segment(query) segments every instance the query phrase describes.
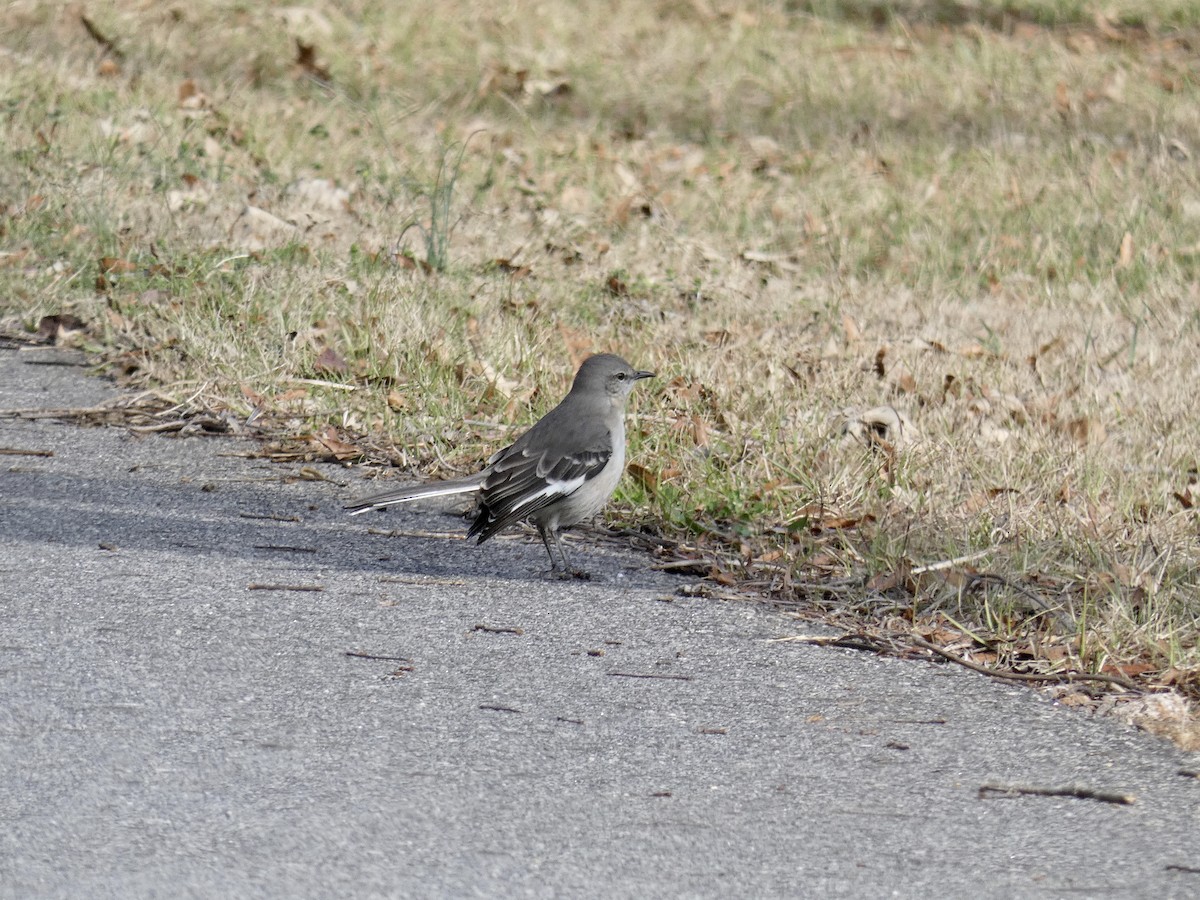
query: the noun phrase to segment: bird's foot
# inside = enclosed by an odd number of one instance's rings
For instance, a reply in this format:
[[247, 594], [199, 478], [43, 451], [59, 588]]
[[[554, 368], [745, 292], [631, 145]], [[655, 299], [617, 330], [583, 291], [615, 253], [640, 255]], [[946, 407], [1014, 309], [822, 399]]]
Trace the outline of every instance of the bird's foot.
[[551, 571], [551, 577], [562, 581], [573, 580], [590, 581], [592, 576], [586, 571], [575, 569], [555, 569]]

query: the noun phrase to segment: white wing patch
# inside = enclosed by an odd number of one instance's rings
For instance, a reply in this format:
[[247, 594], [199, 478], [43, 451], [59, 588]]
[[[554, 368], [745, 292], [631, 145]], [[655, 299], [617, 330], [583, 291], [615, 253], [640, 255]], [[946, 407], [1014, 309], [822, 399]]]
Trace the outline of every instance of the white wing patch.
[[537, 491], [528, 494], [522, 497], [513, 504], [512, 511], [518, 510], [524, 506], [543, 497], [564, 497], [573, 493], [581, 487], [586, 480], [586, 476], [581, 476], [565, 481], [551, 481]]

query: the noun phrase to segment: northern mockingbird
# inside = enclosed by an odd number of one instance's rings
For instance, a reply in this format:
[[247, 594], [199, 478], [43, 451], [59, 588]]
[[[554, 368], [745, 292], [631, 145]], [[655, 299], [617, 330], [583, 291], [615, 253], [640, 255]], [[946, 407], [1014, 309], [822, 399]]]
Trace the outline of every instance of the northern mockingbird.
[[477, 512], [467, 535], [483, 542], [510, 525], [526, 519], [536, 525], [550, 558], [552, 575], [587, 577], [569, 569], [558, 532], [596, 515], [610, 498], [625, 467], [624, 409], [631, 390], [639, 380], [655, 376], [652, 372], [636, 370], [615, 354], [599, 354], [582, 362], [570, 391], [560, 403], [509, 446], [492, 455], [480, 473], [460, 479], [401, 488], [346, 505], [354, 514], [419, 499], [478, 492]]

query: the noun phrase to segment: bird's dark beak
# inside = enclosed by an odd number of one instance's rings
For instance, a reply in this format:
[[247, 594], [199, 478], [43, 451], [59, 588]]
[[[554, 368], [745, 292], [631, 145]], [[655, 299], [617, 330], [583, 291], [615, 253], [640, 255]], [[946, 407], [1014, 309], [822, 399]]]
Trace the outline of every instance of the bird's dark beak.
[[634, 380], [636, 381], [644, 379], [656, 377], [656, 373], [649, 371], [636, 371], [634, 375]]

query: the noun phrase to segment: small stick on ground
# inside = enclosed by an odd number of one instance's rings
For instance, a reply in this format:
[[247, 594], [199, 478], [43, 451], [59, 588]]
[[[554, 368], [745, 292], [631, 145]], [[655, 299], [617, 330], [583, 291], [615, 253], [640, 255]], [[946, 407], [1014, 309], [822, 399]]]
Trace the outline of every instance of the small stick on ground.
[[931, 651], [952, 662], [976, 672], [998, 678], [1029, 682], [1051, 682], [1070, 683], [1082, 681], [1089, 681], [1116, 684], [1132, 692], [1140, 693], [1143, 689], [1129, 679], [1121, 676], [1072, 672], [1056, 673], [1019, 673], [1008, 670], [996, 669], [970, 661], [917, 635], [910, 635], [909, 639], [917, 646]]
[[348, 657], [382, 661], [393, 661], [407, 663], [412, 663], [411, 659], [402, 657], [392, 656], [377, 655], [359, 651], [345, 651], [344, 655]]
[[441, 539], [452, 540], [466, 540], [466, 534], [443, 532], [421, 531], [387, 530], [374, 528], [367, 528], [369, 534], [401, 538]]
[[472, 627], [471, 631], [495, 634], [507, 634], [522, 635], [525, 633], [523, 629], [518, 627], [510, 627], [490, 626], [482, 623], [478, 623]]
[[666, 680], [691, 681], [693, 677], [685, 675], [642, 673], [610, 672], [606, 674], [610, 677], [618, 677], [638, 679], [653, 679]]
[[463, 579], [427, 577], [381, 576], [378, 582], [383, 583], [413, 585], [421, 585], [458, 586], [465, 585], [469, 582]]
[[0, 448], [0, 455], [13, 456], [54, 457], [54, 452], [50, 450], [38, 450], [14, 448]]
[[848, 633], [834, 636], [814, 635], [794, 635], [781, 638], [769, 639], [771, 643], [794, 642], [810, 644], [816, 646], [828, 646], [851, 649], [869, 652], [885, 652], [889, 649], [880, 639], [861, 633]]
[[91, 416], [122, 413], [122, 410], [107, 406], [51, 409], [37, 408], [22, 408], [0, 409], [0, 418], [34, 419], [55, 418], [79, 418]]
[[253, 583], [247, 586], [247, 590], [256, 591], [284, 591], [307, 592], [323, 592], [324, 588], [320, 585], [295, 585], [273, 584]]
[[983, 799], [996, 794], [1005, 797], [1015, 797], [1023, 795], [1046, 796], [1061, 796], [1095, 800], [1120, 805], [1130, 805], [1136, 802], [1136, 796], [1122, 792], [1091, 788], [1084, 785], [1074, 784], [1063, 786], [1047, 786], [1012, 784], [996, 784], [991, 783], [980, 786], [978, 796]]

